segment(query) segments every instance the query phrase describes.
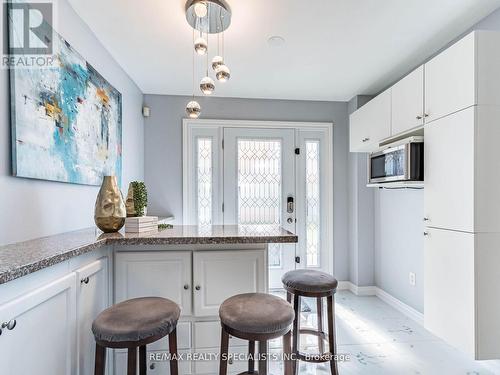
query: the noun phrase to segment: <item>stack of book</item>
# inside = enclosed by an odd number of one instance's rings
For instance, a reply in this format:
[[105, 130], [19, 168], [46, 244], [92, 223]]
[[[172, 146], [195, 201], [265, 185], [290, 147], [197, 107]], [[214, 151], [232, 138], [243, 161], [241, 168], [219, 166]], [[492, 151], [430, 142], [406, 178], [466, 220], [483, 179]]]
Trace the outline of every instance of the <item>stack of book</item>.
[[138, 233], [149, 232], [158, 230], [158, 217], [154, 216], [145, 216], [141, 217], [127, 217], [125, 220], [125, 232], [132, 233]]

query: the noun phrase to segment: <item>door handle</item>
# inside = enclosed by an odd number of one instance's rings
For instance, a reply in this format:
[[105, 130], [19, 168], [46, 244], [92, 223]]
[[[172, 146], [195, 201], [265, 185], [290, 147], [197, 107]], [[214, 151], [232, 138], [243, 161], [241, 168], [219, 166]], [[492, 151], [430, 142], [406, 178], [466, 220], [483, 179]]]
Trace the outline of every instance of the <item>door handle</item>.
[[290, 214], [294, 212], [294, 198], [291, 196], [290, 195], [287, 199], [287, 213], [291, 213]]

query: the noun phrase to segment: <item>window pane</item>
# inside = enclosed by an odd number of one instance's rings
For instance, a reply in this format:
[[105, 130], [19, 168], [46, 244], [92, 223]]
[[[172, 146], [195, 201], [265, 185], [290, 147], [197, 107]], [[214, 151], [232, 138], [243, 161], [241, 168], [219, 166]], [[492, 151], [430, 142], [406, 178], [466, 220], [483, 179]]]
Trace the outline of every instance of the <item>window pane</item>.
[[197, 203], [198, 225], [208, 225], [212, 224], [212, 138], [197, 138]]
[[[278, 140], [238, 139], [238, 223], [244, 225], [279, 225], [281, 221], [281, 142]], [[276, 268], [282, 266], [282, 250], [280, 244], [269, 244], [269, 266]]]
[[319, 259], [320, 245], [320, 199], [319, 154], [319, 141], [306, 141], [306, 200], [306, 251], [307, 257], [306, 262], [306, 267], [318, 267], [320, 263]]

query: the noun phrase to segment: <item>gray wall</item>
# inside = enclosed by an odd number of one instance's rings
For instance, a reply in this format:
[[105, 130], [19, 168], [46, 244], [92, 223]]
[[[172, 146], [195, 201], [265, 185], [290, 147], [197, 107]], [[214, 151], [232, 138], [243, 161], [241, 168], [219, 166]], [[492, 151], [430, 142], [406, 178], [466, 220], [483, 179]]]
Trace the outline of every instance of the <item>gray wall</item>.
[[[375, 211], [375, 284], [392, 295], [423, 313], [423, 235], [423, 191], [411, 190], [375, 190]], [[492, 14], [481, 21], [452, 42], [440, 50], [444, 50], [456, 40], [473, 30], [481, 29], [500, 30], [500, 8]], [[416, 272], [416, 286], [412, 287], [409, 283], [409, 272]], [[417, 66], [425, 61], [420, 61]]]
[[[2, 126], [0, 132], [0, 206], [2, 210], [0, 217], [0, 245], [77, 229], [93, 225], [93, 210], [98, 188], [87, 186], [18, 178], [11, 176], [8, 70], [0, 70], [0, 113]], [[143, 119], [141, 113], [143, 95], [139, 89], [125, 73], [65, 0], [56, 1], [57, 13], [56, 30], [113, 85], [121, 92], [123, 103], [123, 186], [127, 186], [128, 182], [135, 179], [143, 179], [144, 161], [144, 148]], [[2, 7], [1, 25], [3, 37], [6, 38], [6, 26]]]
[[[348, 244], [347, 221], [347, 168], [348, 146], [347, 103], [248, 99], [224, 98], [200, 98], [203, 118], [261, 120], [306, 121], [334, 122], [334, 137], [334, 221], [335, 275], [341, 280], [347, 280], [348, 260], [347, 250]], [[182, 120], [185, 116], [184, 108], [190, 97], [173, 96], [145, 95], [145, 104], [151, 107], [151, 117], [145, 120], [145, 177], [149, 190], [150, 203], [148, 209], [155, 214], [175, 214], [177, 224], [182, 222]]]

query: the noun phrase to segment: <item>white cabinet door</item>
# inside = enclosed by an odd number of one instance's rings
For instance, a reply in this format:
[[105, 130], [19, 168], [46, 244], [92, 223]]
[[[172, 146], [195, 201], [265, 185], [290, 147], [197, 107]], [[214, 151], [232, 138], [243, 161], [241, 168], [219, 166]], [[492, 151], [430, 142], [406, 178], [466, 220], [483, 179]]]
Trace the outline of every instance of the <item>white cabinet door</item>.
[[392, 88], [392, 126], [391, 135], [396, 135], [410, 129], [423, 125], [424, 121], [424, 67], [421, 66], [397, 83]]
[[424, 314], [425, 328], [429, 330], [450, 344], [474, 356], [475, 348], [475, 307], [474, 290], [475, 286], [474, 273], [474, 250], [475, 235], [467, 233], [446, 230], [432, 229], [427, 229], [428, 234], [425, 239], [424, 268]]
[[102, 258], [90, 264], [77, 270], [77, 312], [78, 328], [77, 335], [78, 339], [77, 346], [77, 352], [79, 375], [94, 375], [94, 364], [95, 342], [91, 329], [93, 321], [99, 313], [109, 306], [108, 264], [108, 258]]
[[117, 303], [126, 299], [149, 296], [155, 296], [167, 298], [175, 302], [181, 306], [181, 315], [191, 315], [191, 251], [146, 251], [144, 252], [117, 252], [115, 258], [115, 299]]
[[21, 297], [0, 306], [0, 323], [15, 320], [16, 324], [12, 330], [4, 329], [0, 337], [0, 374], [31, 375], [74, 375], [76, 367], [75, 356], [76, 336], [75, 285], [76, 281], [75, 274], [73, 273], [26, 294]]
[[427, 122], [431, 121], [476, 104], [475, 75], [475, 33], [471, 33], [437, 56], [425, 64], [425, 111], [428, 116], [426, 120]]
[[355, 112], [350, 115], [350, 152], [369, 152], [378, 148], [380, 141], [391, 135], [391, 88], [377, 96]]
[[220, 304], [226, 299], [236, 294], [252, 292], [267, 292], [266, 250], [252, 250], [202, 251], [194, 252], [193, 259], [193, 281], [195, 286], [194, 295], [194, 312], [196, 316], [217, 316]]
[[433, 227], [470, 232], [474, 232], [474, 167], [475, 111], [473, 107], [440, 119], [425, 126], [425, 187], [424, 191], [425, 217], [428, 226]]

